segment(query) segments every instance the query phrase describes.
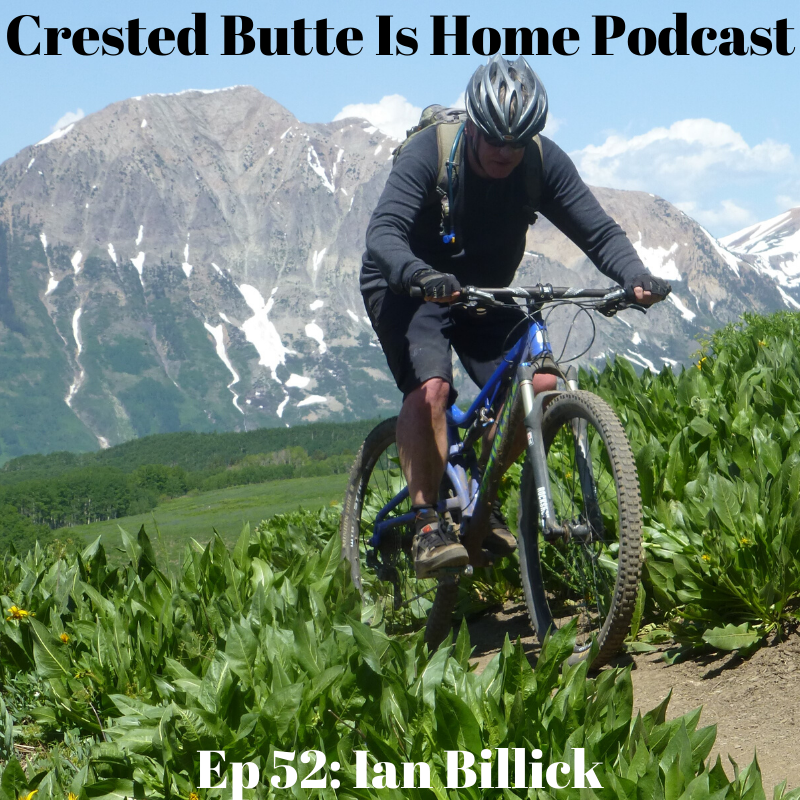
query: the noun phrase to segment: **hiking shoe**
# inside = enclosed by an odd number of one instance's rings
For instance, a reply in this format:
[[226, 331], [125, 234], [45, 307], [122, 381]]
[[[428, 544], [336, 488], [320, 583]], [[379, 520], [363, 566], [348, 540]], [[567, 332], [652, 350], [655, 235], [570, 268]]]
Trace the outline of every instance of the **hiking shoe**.
[[490, 515], [490, 532], [484, 540], [482, 546], [491, 553], [498, 556], [505, 556], [509, 555], [517, 549], [517, 544], [516, 539], [510, 531], [507, 523], [502, 512], [502, 503], [497, 499], [492, 506], [492, 511]]
[[431, 508], [417, 510], [415, 523], [416, 532], [412, 542], [412, 551], [417, 579], [427, 578], [443, 568], [456, 568], [466, 566], [470, 558], [464, 546], [460, 543], [450, 527], [440, 523], [437, 512]]

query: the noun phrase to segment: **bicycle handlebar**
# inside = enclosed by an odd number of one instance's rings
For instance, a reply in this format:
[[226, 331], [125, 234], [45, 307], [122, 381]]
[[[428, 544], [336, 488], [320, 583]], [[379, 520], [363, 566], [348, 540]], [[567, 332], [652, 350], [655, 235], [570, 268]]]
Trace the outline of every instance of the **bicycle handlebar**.
[[[596, 304], [595, 309], [607, 316], [612, 316], [619, 310], [634, 308], [646, 314], [646, 307], [626, 299], [625, 290], [617, 286], [601, 289], [566, 287], [554, 287], [549, 284], [539, 284], [532, 286], [517, 286], [493, 288], [480, 288], [473, 286], [463, 286], [456, 302], [483, 301], [491, 305], [501, 305], [501, 300], [524, 299], [538, 304], [556, 300], [600, 300], [605, 302]], [[424, 296], [421, 287], [411, 287], [410, 292], [411, 297], [420, 298]]]

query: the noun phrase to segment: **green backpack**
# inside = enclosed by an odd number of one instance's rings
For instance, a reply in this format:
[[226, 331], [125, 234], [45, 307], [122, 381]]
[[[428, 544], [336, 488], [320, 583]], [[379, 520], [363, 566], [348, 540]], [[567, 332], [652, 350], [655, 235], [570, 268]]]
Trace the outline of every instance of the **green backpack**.
[[[418, 124], [407, 131], [407, 137], [393, 152], [393, 164], [409, 140], [419, 132], [431, 126], [436, 126], [439, 166], [437, 180], [437, 193], [442, 209], [442, 218], [440, 234], [444, 243], [455, 243], [455, 226], [451, 213], [463, 156], [463, 133], [467, 118], [466, 110], [431, 104], [423, 110]], [[536, 221], [541, 198], [543, 167], [542, 145], [538, 134], [528, 143], [523, 161], [525, 172], [526, 202], [524, 208], [530, 226]]]

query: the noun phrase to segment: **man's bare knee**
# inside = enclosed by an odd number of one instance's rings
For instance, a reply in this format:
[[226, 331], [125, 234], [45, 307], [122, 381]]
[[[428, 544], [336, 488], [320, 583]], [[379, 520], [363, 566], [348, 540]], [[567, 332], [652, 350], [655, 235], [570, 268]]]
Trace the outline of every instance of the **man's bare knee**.
[[539, 373], [533, 376], [533, 384], [534, 392], [537, 394], [544, 391], [551, 391], [557, 389], [557, 379], [555, 375], [544, 373]]
[[432, 415], [443, 413], [447, 407], [450, 393], [450, 383], [440, 378], [431, 378], [408, 394], [404, 402], [404, 407], [408, 404], [410, 408], [421, 410], [427, 408]]

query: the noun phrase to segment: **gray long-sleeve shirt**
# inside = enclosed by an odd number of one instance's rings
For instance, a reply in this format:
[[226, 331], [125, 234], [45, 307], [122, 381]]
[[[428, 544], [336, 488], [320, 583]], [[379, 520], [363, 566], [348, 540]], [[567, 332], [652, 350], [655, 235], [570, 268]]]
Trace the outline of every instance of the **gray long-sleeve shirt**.
[[[367, 229], [360, 284], [365, 295], [388, 286], [396, 293], [406, 292], [415, 271], [427, 267], [454, 274], [462, 284], [509, 286], [524, 254], [529, 212], [524, 209], [527, 198], [522, 167], [503, 180], [481, 178], [470, 169], [465, 153], [459, 190], [454, 205], [453, 215], [459, 221], [457, 245], [443, 243], [440, 235], [441, 207], [436, 194], [438, 155], [436, 131], [433, 126], [417, 134], [405, 145], [391, 172]], [[543, 156], [543, 182], [539, 212], [581, 248], [601, 272], [618, 283], [647, 272], [623, 230], [604, 211], [580, 177], [570, 158], [552, 140], [541, 136]]]

